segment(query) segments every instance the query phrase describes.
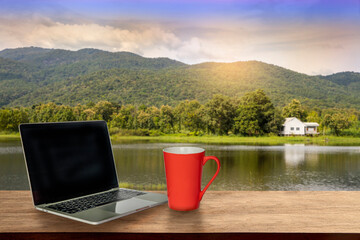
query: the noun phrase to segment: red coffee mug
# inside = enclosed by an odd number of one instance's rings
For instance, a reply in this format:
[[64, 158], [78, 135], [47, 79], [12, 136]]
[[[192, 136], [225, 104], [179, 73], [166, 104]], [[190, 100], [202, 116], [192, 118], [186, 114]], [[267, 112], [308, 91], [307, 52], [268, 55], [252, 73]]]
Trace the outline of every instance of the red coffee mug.
[[[164, 155], [167, 189], [169, 207], [174, 210], [183, 211], [187, 211], [197, 209], [205, 192], [218, 174], [220, 169], [220, 163], [217, 157], [211, 156], [205, 156], [205, 149], [194, 147], [171, 147], [163, 150]], [[215, 160], [218, 166], [215, 174], [202, 191], [201, 187], [202, 169], [206, 162], [211, 159]]]

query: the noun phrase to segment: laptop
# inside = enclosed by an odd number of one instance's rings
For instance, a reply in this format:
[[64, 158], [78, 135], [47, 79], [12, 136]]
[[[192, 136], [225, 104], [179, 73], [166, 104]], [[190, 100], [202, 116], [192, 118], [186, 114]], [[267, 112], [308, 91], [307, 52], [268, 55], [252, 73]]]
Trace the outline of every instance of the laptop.
[[[167, 202], [166, 195], [123, 188], [119, 188], [117, 174], [106, 121], [84, 121], [82, 122], [40, 123], [28, 124], [19, 125], [21, 138], [33, 201], [36, 209], [56, 215], [90, 224], [96, 225], [159, 205]], [[121, 158], [119, 162], [121, 168]]]

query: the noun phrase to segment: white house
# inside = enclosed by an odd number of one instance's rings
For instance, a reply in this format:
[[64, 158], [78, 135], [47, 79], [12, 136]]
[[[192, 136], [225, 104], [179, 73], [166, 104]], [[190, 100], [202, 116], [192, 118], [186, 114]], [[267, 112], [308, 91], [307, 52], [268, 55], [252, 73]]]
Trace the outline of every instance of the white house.
[[303, 122], [296, 118], [297, 117], [292, 117], [290, 118], [286, 118], [284, 123], [281, 128], [280, 135], [285, 135], [283, 136], [292, 135], [314, 135], [318, 134], [317, 129], [319, 126], [319, 124], [315, 122]]

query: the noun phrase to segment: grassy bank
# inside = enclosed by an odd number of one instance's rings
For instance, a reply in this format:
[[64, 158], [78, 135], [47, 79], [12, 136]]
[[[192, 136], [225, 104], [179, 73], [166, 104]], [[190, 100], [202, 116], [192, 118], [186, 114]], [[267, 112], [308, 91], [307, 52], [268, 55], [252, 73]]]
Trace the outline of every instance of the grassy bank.
[[[151, 136], [128, 136], [112, 135], [111, 140], [115, 142], [162, 142], [185, 143], [196, 143], [241, 144], [271, 145], [290, 144], [306, 144], [329, 145], [360, 145], [360, 138], [345, 136], [347, 137], [327, 136], [309, 137], [303, 136], [289, 137], [269, 136], [253, 137], [231, 136], [190, 136], [178, 134], [173, 135]], [[19, 133], [0, 133], [0, 141], [20, 140], [20, 136]]]
[[18, 133], [0, 133], [0, 141], [7, 141], [16, 140], [20, 140], [20, 134]]
[[122, 188], [127, 188], [141, 190], [166, 190], [166, 184], [160, 183], [162, 184], [135, 184], [127, 182], [119, 182], [119, 187]]
[[360, 145], [360, 138], [352, 137], [321, 136], [315, 137], [298, 136], [294, 137], [265, 136], [259, 137], [252, 137], [230, 136], [189, 136], [175, 135], [153, 136], [121, 136], [115, 135], [110, 138], [115, 142], [128, 141], [133, 141], [164, 142], [168, 142], [201, 143], [209, 143], [232, 144], [253, 144], [276, 145], [289, 143], [290, 144], [307, 144], [330, 145]]

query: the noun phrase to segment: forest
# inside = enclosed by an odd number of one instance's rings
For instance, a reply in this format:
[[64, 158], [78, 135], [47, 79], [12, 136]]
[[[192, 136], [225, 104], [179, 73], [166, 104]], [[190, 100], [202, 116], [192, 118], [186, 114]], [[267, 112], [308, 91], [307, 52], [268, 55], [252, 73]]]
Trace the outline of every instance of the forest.
[[208, 62], [190, 65], [166, 58], [147, 58], [128, 52], [108, 52], [95, 49], [83, 49], [76, 51], [30, 47], [28, 48], [7, 49], [0, 52], [0, 107], [29, 107], [43, 103], [53, 102], [57, 105], [66, 105], [74, 107], [78, 104], [85, 105], [89, 102], [97, 103], [104, 100], [122, 105], [132, 104], [138, 106], [145, 104], [159, 108], [163, 105], [168, 105], [174, 108], [183, 101], [197, 99], [201, 105], [206, 105], [214, 95], [219, 94], [235, 98], [241, 98], [248, 92], [261, 88], [272, 101], [274, 106], [282, 108], [293, 99], [298, 99], [305, 106], [311, 109], [316, 108], [326, 109], [331, 108], [354, 108], [360, 111], [360, 73], [352, 72], [343, 72], [325, 76], [312, 76], [300, 73], [271, 64], [257, 61], [242, 61], [230, 63], [222, 63]]
[[296, 117], [304, 121], [320, 123], [320, 135], [353, 136], [360, 137], [360, 111], [355, 109], [347, 109], [329, 108], [325, 109], [304, 107], [298, 99], [292, 99], [284, 108], [276, 107], [263, 90], [258, 89], [238, 98], [233, 98], [218, 94], [202, 105], [198, 100], [185, 100], [180, 102], [175, 106], [163, 105], [159, 107], [151, 105], [143, 105], [122, 104], [106, 101], [90, 102], [73, 106], [58, 104], [52, 102], [33, 105], [29, 107], [4, 107], [0, 109], [0, 132], [7, 133], [17, 132], [19, 123], [49, 122], [95, 120], [103, 120], [108, 123], [110, 134], [117, 135], [156, 136], [166, 134], [184, 133], [190, 136], [209, 135], [267, 136], [277, 135], [286, 117]]

